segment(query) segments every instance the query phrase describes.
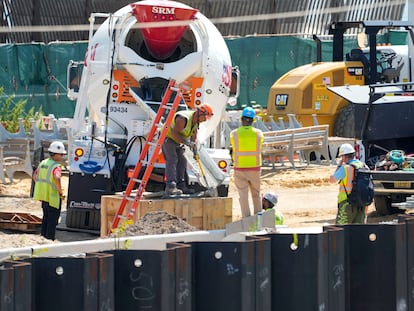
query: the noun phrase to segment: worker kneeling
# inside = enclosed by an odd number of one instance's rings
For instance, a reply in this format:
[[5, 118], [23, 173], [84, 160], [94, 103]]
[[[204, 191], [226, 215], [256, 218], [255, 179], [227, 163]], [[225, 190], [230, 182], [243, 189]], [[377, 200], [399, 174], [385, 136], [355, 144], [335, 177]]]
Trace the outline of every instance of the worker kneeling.
[[275, 208], [278, 201], [278, 199], [277, 195], [273, 192], [268, 192], [263, 196], [262, 201], [262, 206], [265, 211], [267, 211], [273, 209], [275, 214], [275, 225], [283, 225], [284, 219], [283, 214]]

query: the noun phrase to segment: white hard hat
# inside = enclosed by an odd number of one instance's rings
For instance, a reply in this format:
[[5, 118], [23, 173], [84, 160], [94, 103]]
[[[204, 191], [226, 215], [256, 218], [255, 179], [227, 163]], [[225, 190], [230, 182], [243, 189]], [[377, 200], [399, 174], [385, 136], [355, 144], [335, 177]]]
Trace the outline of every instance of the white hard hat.
[[348, 154], [352, 154], [356, 152], [354, 148], [351, 144], [347, 143], [343, 144], [342, 144], [339, 150], [338, 156], [340, 156]]
[[278, 199], [277, 195], [273, 192], [267, 192], [264, 196], [264, 198], [274, 205], [276, 205], [278, 201]]
[[59, 141], [55, 141], [51, 143], [48, 149], [48, 151], [53, 153], [60, 154], [66, 154], [66, 152], [65, 147], [63, 143]]

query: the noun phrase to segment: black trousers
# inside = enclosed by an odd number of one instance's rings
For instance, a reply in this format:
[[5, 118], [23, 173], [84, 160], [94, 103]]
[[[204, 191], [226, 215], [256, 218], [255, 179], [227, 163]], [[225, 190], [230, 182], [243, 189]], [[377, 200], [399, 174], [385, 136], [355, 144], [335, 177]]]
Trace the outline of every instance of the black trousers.
[[48, 202], [46, 202], [42, 201], [43, 216], [42, 220], [41, 231], [41, 235], [46, 238], [51, 240], [55, 240], [56, 227], [58, 223], [61, 211], [61, 201], [58, 209], [50, 206]]

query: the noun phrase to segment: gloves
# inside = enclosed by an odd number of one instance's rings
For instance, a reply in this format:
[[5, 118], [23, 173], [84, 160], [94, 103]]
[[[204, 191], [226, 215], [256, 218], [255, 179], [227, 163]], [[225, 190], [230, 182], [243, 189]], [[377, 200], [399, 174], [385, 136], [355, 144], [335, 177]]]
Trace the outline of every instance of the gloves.
[[196, 142], [192, 141], [187, 141], [186, 145], [188, 146], [195, 156], [197, 153], [197, 146]]
[[185, 144], [192, 150], [196, 149], [196, 143], [194, 141], [188, 140], [187, 140]]

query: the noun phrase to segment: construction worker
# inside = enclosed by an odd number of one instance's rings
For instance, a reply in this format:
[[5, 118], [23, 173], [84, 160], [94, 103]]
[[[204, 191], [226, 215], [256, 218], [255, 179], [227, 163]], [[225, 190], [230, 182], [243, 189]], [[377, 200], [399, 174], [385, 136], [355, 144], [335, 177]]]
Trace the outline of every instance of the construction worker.
[[61, 181], [61, 166], [59, 162], [61, 161], [63, 156], [66, 152], [65, 147], [61, 141], [54, 141], [49, 146], [48, 150], [50, 157], [41, 161], [33, 176], [35, 184], [33, 198], [40, 201], [42, 206], [43, 214], [41, 229], [41, 235], [46, 238], [51, 240], [55, 240], [56, 226], [57, 226], [61, 211], [61, 204], [64, 197]]
[[278, 201], [278, 199], [277, 195], [273, 192], [267, 192], [263, 197], [262, 202], [262, 206], [263, 210], [267, 211], [273, 209], [275, 214], [275, 225], [283, 225], [284, 219], [283, 215], [280, 211], [276, 209], [276, 205]]
[[254, 109], [250, 107], [247, 107], [242, 110], [241, 119], [241, 126], [230, 133], [230, 140], [232, 149], [232, 153], [234, 172], [234, 182], [239, 194], [239, 199], [242, 217], [247, 217], [251, 215], [248, 198], [250, 188], [255, 215], [262, 210], [262, 205], [260, 193], [260, 180], [262, 160], [261, 152], [264, 139], [262, 131], [253, 127], [252, 125], [256, 115]]
[[358, 208], [350, 205], [347, 199], [347, 194], [351, 193], [352, 187], [354, 165], [357, 168], [363, 168], [364, 163], [355, 159], [355, 149], [351, 144], [345, 143], [340, 146], [338, 155], [340, 158], [338, 165], [334, 173], [330, 177], [330, 183], [339, 183], [338, 206], [336, 220], [336, 224], [342, 225], [346, 224], [361, 223], [361, 224], [365, 222], [366, 208]]
[[189, 110], [178, 111], [175, 115], [167, 134], [164, 144], [162, 146], [162, 150], [166, 163], [166, 184], [165, 193], [168, 195], [177, 195], [194, 193], [194, 190], [187, 187], [185, 181], [185, 174], [187, 165], [187, 161], [184, 155], [185, 148], [184, 145], [187, 145], [194, 149], [196, 144], [197, 131], [200, 123], [210, 119], [213, 115], [213, 108], [208, 104], [202, 104], [197, 107], [195, 111]]

